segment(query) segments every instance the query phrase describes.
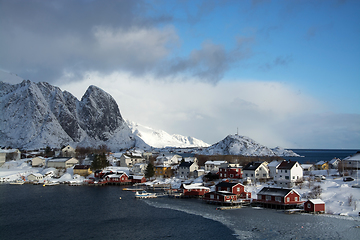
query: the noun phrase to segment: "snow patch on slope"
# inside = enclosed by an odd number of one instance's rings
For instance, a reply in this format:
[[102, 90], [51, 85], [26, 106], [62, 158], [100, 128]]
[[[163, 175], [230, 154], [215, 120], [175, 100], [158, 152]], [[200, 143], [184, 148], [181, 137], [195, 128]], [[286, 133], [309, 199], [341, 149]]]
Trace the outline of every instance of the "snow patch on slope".
[[135, 135], [142, 139], [146, 143], [151, 146], [155, 148], [176, 147], [206, 147], [210, 145], [198, 139], [189, 136], [187, 137], [181, 135], [175, 134], [170, 134], [162, 130], [156, 130], [152, 128], [133, 122], [129, 120], [126, 120], [127, 125], [129, 126], [133, 133]]

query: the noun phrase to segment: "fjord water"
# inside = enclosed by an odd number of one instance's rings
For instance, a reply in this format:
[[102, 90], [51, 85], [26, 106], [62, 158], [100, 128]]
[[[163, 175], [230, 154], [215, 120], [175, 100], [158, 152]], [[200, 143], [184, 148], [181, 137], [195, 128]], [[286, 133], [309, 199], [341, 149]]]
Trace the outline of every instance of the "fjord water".
[[121, 187], [113, 186], [97, 187], [64, 185], [44, 187], [40, 185], [0, 185], [0, 233], [1, 239], [177, 239], [289, 239], [293, 238], [302, 239], [357, 239], [360, 234], [360, 229], [355, 227], [360, 225], [360, 218], [356, 218], [324, 215], [298, 214], [289, 215], [277, 210], [246, 208], [223, 211], [216, 210], [216, 206], [202, 203], [201, 200], [160, 198], [143, 200], [135, 200], [133, 192], [123, 191]]

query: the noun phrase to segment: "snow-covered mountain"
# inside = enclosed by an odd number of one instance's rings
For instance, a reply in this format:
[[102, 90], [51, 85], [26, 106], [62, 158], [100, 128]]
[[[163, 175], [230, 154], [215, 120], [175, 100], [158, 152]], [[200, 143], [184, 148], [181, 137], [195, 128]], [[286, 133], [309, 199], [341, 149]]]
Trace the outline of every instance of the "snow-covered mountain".
[[10, 146], [18, 148], [32, 149], [46, 146], [57, 147], [68, 144], [88, 146], [97, 146], [105, 143], [111, 149], [118, 150], [121, 148], [129, 148], [135, 146], [136, 141], [131, 131], [121, 116], [117, 103], [110, 95], [99, 88], [94, 86], [90, 86], [80, 101], [70, 93], [53, 86], [45, 82], [35, 83], [25, 79], [21, 83], [13, 85], [0, 81], [0, 145], [5, 146]]
[[138, 124], [127, 119], [126, 122], [132, 131], [134, 135], [138, 136], [146, 143], [151, 146], [155, 148], [176, 147], [184, 147], [182, 148], [191, 147], [207, 147], [210, 145], [200, 140], [189, 136], [187, 137], [176, 134], [170, 134], [162, 130], [156, 130], [152, 128]]
[[217, 143], [212, 145], [209, 147], [198, 152], [199, 154], [210, 155], [231, 155], [254, 156], [299, 156], [299, 155], [290, 150], [286, 150], [282, 148], [278, 147], [274, 149], [271, 149], [256, 142], [252, 139], [248, 137], [237, 135], [229, 135], [224, 139]]

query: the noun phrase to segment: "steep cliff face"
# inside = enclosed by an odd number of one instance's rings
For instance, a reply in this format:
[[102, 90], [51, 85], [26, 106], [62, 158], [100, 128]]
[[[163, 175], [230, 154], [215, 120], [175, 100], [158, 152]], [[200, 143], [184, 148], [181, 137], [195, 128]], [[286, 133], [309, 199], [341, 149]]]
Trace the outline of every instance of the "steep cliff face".
[[14, 85], [0, 82], [0, 110], [2, 114], [0, 116], [0, 144], [4, 146], [10, 146], [20, 148], [37, 148], [46, 146], [59, 147], [62, 145], [72, 143], [97, 146], [104, 143], [114, 150], [122, 148], [127, 148], [135, 146], [135, 138], [121, 116], [118, 106], [113, 98], [101, 89], [94, 86], [90, 86], [80, 101], [67, 91], [62, 92], [59, 88], [44, 82], [36, 83], [29, 81], [23, 81], [22, 83]]

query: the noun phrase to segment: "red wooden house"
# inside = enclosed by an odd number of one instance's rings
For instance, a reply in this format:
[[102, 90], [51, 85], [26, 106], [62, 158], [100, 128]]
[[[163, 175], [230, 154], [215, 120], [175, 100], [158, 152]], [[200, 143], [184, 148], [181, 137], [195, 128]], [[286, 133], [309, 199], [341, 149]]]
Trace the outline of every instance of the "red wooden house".
[[143, 176], [136, 175], [133, 175], [129, 176], [129, 178], [130, 179], [132, 183], [144, 183], [146, 182], [146, 178]]
[[221, 191], [225, 191], [230, 192], [236, 195], [240, 198], [251, 198], [251, 193], [245, 191], [245, 186], [240, 183], [234, 183], [223, 181], [216, 185], [216, 190], [217, 192]]
[[320, 199], [310, 199], [304, 203], [304, 211], [307, 212], [315, 212], [324, 213], [325, 211], [325, 202]]
[[193, 184], [185, 185], [187, 184], [182, 184], [180, 188], [182, 189], [183, 195], [183, 196], [192, 197], [197, 197], [202, 196], [207, 193], [210, 192], [210, 188], [204, 186], [200, 184]]
[[303, 203], [304, 202], [300, 200], [300, 194], [296, 191], [292, 189], [280, 188], [276, 188], [264, 187], [257, 195], [257, 199], [253, 201], [258, 203], [264, 206], [264, 207], [275, 208], [290, 208], [295, 207]]
[[236, 179], [241, 179], [242, 177], [242, 167], [227, 167], [225, 168], [221, 167], [220, 169], [219, 167], [219, 172], [218, 172], [220, 180], [221, 179], [229, 178]]
[[209, 192], [204, 195], [203, 200], [209, 203], [215, 203], [226, 204], [230, 204], [237, 201], [237, 195], [227, 191], [221, 191], [219, 192]]
[[107, 175], [106, 175], [105, 179], [106, 183], [111, 184], [126, 184], [131, 183], [131, 181], [126, 173], [122, 172], [116, 172], [118, 173]]

